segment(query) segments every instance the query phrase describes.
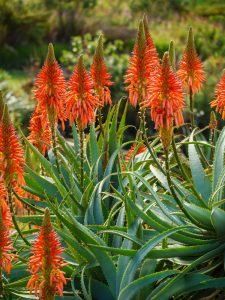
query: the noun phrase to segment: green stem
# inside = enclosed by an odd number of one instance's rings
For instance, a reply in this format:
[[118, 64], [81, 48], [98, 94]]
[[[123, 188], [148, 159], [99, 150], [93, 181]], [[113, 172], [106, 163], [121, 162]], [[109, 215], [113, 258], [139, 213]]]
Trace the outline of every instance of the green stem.
[[[211, 129], [211, 141], [210, 142], [212, 146], [214, 146], [215, 132], [215, 130], [213, 129]], [[211, 147], [210, 154], [210, 162], [213, 163], [214, 153], [214, 147]]]
[[17, 231], [19, 235], [25, 243], [29, 246], [31, 246], [31, 245], [28, 240], [24, 237], [18, 225], [15, 215], [13, 207], [12, 194], [12, 188], [10, 187], [7, 188], [8, 195], [8, 199], [10, 207], [10, 211], [11, 213], [12, 219], [14, 226]]
[[84, 133], [83, 129], [79, 129], [80, 141], [80, 177], [81, 191], [85, 190], [84, 189]]
[[102, 109], [100, 106], [98, 109], [98, 118], [100, 131], [100, 135], [101, 133], [103, 137], [104, 135], [103, 125], [102, 114]]
[[189, 100], [190, 98], [190, 115], [191, 127], [193, 131], [195, 125], [194, 114], [194, 102], [192, 89], [190, 86]]
[[60, 175], [61, 171], [60, 173], [60, 168], [58, 158], [57, 146], [56, 135], [56, 130], [55, 125], [52, 121], [51, 124], [51, 130], [52, 138], [53, 148], [53, 152], [55, 159], [57, 169]]

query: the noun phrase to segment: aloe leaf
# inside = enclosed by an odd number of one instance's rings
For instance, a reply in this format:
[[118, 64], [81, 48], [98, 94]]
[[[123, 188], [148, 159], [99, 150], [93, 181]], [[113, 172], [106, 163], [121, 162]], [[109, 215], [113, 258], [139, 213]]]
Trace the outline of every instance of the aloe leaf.
[[[202, 197], [205, 202], [208, 203], [209, 198], [211, 194], [211, 183], [205, 173], [194, 144], [189, 144], [188, 147], [189, 159], [192, 176], [193, 179], [197, 190]], [[190, 138], [190, 142], [193, 142], [194, 130], [191, 134]]]
[[212, 185], [213, 187], [213, 191], [215, 191], [220, 176], [223, 170], [224, 166], [223, 162], [224, 160], [225, 141], [225, 129], [224, 127], [220, 134], [217, 142], [216, 145], [214, 157], [213, 168], [213, 181]]
[[211, 221], [214, 228], [216, 232], [219, 236], [224, 236], [225, 234], [225, 211], [219, 208], [215, 208], [212, 210], [211, 217]]

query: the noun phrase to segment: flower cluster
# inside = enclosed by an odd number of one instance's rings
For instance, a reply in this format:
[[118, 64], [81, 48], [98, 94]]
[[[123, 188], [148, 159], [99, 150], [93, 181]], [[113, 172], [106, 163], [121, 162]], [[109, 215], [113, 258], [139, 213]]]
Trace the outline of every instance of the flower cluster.
[[60, 256], [63, 252], [58, 239], [54, 230], [51, 222], [49, 209], [46, 209], [42, 225], [40, 231], [34, 244], [32, 248], [32, 256], [30, 257], [29, 264], [30, 271], [32, 275], [27, 285], [31, 293], [32, 291], [43, 300], [52, 300], [55, 294], [63, 295], [63, 287], [66, 283], [66, 279], [64, 273], [61, 269], [65, 264]]
[[203, 66], [200, 59], [197, 54], [194, 42], [193, 31], [192, 33], [192, 28], [190, 28], [188, 38], [187, 44], [182, 60], [181, 60], [178, 72], [178, 76], [179, 76], [183, 84], [187, 87], [189, 92], [191, 91], [194, 95], [195, 94], [200, 91], [202, 85], [205, 80]]
[[98, 105], [102, 106], [107, 104], [112, 105], [111, 96], [109, 88], [113, 83], [110, 79], [112, 78], [108, 72], [107, 67], [104, 61], [103, 50], [103, 45], [102, 34], [99, 38], [93, 61], [93, 63], [90, 70], [92, 78], [94, 83], [94, 87], [96, 94], [98, 98]]

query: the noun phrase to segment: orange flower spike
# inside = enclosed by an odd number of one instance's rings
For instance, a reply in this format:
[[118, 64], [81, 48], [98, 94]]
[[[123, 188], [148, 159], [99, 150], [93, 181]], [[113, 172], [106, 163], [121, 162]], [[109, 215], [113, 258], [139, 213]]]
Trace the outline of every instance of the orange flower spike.
[[86, 70], [84, 66], [83, 60], [83, 56], [81, 55], [78, 60], [77, 64], [75, 67], [68, 84], [68, 90], [66, 107], [67, 109], [67, 115], [71, 124], [76, 121], [80, 129], [86, 128], [89, 123], [93, 122], [95, 117], [94, 112], [95, 108], [99, 105], [98, 98], [94, 96], [94, 91], [93, 89], [94, 85], [92, 79], [90, 75]]
[[151, 72], [150, 55], [149, 51], [147, 51], [146, 41], [143, 22], [142, 20], [139, 25], [139, 28], [136, 41], [133, 52], [125, 78], [125, 84], [130, 84], [126, 88], [129, 93], [129, 99], [132, 106], [136, 107], [137, 103], [142, 103], [146, 98], [146, 90], [149, 74]]
[[172, 68], [169, 61], [169, 56], [167, 51], [163, 57], [162, 64], [158, 72], [152, 79], [149, 85], [149, 96], [148, 101], [144, 105], [150, 107], [151, 111], [151, 117], [155, 124], [155, 128], [158, 129], [162, 127], [169, 129], [174, 123], [178, 126], [182, 125], [184, 121], [182, 115], [182, 111], [184, 107], [184, 94], [183, 90], [182, 85]]
[[60, 244], [51, 222], [49, 209], [46, 208], [42, 225], [38, 236], [32, 247], [32, 255], [28, 264], [32, 275], [27, 285], [27, 286], [32, 294], [33, 290], [35, 295], [40, 297], [41, 300], [53, 300], [56, 293], [63, 297], [63, 285], [66, 284], [66, 280], [64, 276], [64, 272], [60, 270], [65, 264], [60, 256], [64, 252]]
[[195, 46], [193, 33], [191, 27], [189, 31], [187, 45], [177, 73], [181, 80], [184, 86], [187, 86], [189, 93], [191, 90], [193, 94], [195, 94], [200, 91], [202, 85], [205, 80], [205, 73], [203, 69], [203, 66], [199, 57], [197, 54]]
[[45, 111], [41, 110], [39, 106], [37, 106], [34, 111], [30, 120], [30, 124], [29, 127], [30, 133], [28, 137], [28, 139], [44, 156], [50, 147], [47, 145], [51, 145], [51, 133], [50, 124], [48, 120], [48, 116]]
[[0, 268], [2, 268], [8, 273], [10, 273], [12, 265], [11, 261], [12, 261], [13, 257], [12, 250], [13, 250], [12, 243], [10, 240], [10, 229], [12, 226], [12, 221], [10, 211], [8, 206], [5, 200], [7, 197], [7, 192], [5, 188], [3, 183], [1, 183], [0, 186], [0, 195], [1, 199], [0, 204]]
[[8, 108], [6, 104], [4, 105], [3, 101], [0, 100], [0, 112], [2, 111], [2, 107], [4, 107], [3, 111], [4, 110], [1, 122], [0, 123], [0, 152], [1, 154], [0, 169], [2, 173], [2, 176], [7, 186], [12, 184], [13, 180], [17, 179], [19, 184], [23, 184], [24, 180], [24, 171], [23, 169], [25, 164], [24, 157], [24, 152], [15, 131], [13, 124], [11, 123], [8, 111]]
[[144, 29], [146, 40], [147, 49], [148, 53], [148, 57], [149, 63], [151, 67], [149, 76], [151, 77], [157, 70], [160, 64], [159, 57], [151, 35], [149, 31], [149, 28], [148, 19], [146, 15], [144, 15], [143, 21]]
[[34, 85], [34, 93], [35, 97], [38, 102], [39, 107], [46, 111], [48, 113], [50, 122], [52, 123], [56, 123], [59, 118], [62, 123], [62, 127], [64, 128], [64, 122], [66, 119], [65, 111], [66, 89], [66, 84], [63, 73], [55, 57], [53, 45], [49, 44], [48, 50], [48, 54], [43, 67], [38, 75]]
[[103, 40], [102, 35], [100, 35], [94, 57], [93, 62], [93, 63], [90, 70], [94, 84], [94, 88], [98, 97], [99, 97], [99, 105], [103, 105], [101, 106], [108, 105], [106, 104], [112, 105], [111, 96], [109, 88], [113, 83], [110, 79], [111, 79], [111, 76], [108, 72], [107, 67], [104, 61], [103, 46]]
[[210, 103], [211, 107], [215, 107], [216, 111], [220, 113], [222, 117], [222, 119], [225, 119], [225, 69], [224, 72], [219, 82], [216, 87], [215, 95], [215, 99]]

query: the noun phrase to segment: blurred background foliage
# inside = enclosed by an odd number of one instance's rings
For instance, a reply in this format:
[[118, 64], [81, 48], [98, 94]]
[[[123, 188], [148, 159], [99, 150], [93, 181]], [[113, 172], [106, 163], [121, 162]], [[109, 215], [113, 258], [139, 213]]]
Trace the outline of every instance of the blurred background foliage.
[[[149, 16], [150, 24], [150, 30], [160, 56], [167, 50], [170, 40], [174, 41], [176, 49], [177, 65], [181, 58], [185, 45], [188, 28], [192, 25], [195, 35], [197, 49], [204, 63], [207, 74], [207, 80], [202, 91], [196, 98], [196, 106], [199, 126], [204, 126], [208, 124], [210, 108], [208, 103], [212, 100], [215, 86], [221, 75], [224, 67], [225, 45], [224, 31], [225, 27], [225, 1], [217, 0], [119, 0], [112, 1], [106, 0], [0, 0], [0, 84], [6, 95], [7, 101], [11, 101], [12, 112], [16, 121], [26, 126], [32, 109], [35, 104], [31, 91], [34, 79], [45, 57], [48, 43], [54, 42], [56, 55], [62, 66], [68, 79], [80, 52], [85, 52], [86, 67], [90, 67], [97, 40], [100, 31], [104, 33], [105, 41], [105, 58], [115, 84], [112, 88], [112, 96], [115, 102], [125, 94], [123, 83], [123, 77], [126, 70], [136, 35], [136, 29], [140, 18], [145, 12]], [[128, 115], [128, 122], [135, 125], [135, 111], [131, 109]]]

